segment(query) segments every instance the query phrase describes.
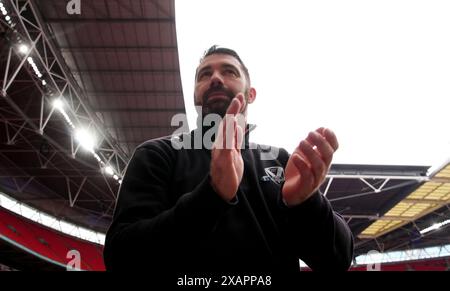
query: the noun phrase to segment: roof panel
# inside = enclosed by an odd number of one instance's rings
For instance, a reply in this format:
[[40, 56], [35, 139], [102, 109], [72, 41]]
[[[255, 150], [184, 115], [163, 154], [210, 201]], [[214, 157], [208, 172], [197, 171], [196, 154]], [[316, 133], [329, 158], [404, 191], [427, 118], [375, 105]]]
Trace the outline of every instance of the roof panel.
[[55, 23], [52, 27], [53, 33], [58, 36], [59, 41], [61, 46], [66, 46], [68, 45], [64, 30], [61, 24], [57, 23]]
[[143, 17], [156, 18], [162, 16], [171, 16], [160, 11], [160, 8], [165, 9], [165, 1], [141, 1], [142, 7], [142, 15]]
[[141, 5], [140, 1], [126, 0], [117, 0], [120, 6], [120, 17], [127, 18], [138, 18], [142, 17], [142, 14], [140, 6]]
[[134, 34], [136, 35], [137, 39], [136, 44], [137, 42], [137, 46], [143, 46], [149, 42], [147, 30], [147, 25], [138, 25], [135, 27]]
[[108, 1], [84, 1], [86, 2], [82, 2], [82, 16], [86, 18], [104, 17], [107, 16], [107, 8], [106, 3], [110, 2]]
[[162, 56], [163, 62], [165, 67], [169, 67], [173, 68], [176, 67], [174, 63], [173, 54], [174, 53], [168, 52], [162, 52]]
[[94, 86], [95, 90], [101, 90], [105, 88], [105, 87], [109, 87], [108, 84], [111, 84], [111, 80], [107, 77], [109, 76], [93, 75], [87, 74], [93, 81]]
[[173, 24], [169, 23], [161, 23], [159, 27], [159, 31], [160, 41], [162, 44], [168, 45], [172, 45], [173, 43], [173, 39], [171, 35], [172, 32], [174, 27]]
[[120, 33], [124, 33], [124, 40], [123, 44], [127, 45], [128, 46], [141, 46], [143, 42], [144, 41], [139, 39], [139, 35], [137, 33], [138, 30], [142, 30], [146, 24], [128, 23], [122, 23]]
[[110, 0], [105, 2], [107, 2], [107, 11], [110, 18], [118, 18], [122, 17], [123, 11], [122, 13], [123, 8], [124, 7], [120, 6], [120, 1], [114, 0], [112, 1]]

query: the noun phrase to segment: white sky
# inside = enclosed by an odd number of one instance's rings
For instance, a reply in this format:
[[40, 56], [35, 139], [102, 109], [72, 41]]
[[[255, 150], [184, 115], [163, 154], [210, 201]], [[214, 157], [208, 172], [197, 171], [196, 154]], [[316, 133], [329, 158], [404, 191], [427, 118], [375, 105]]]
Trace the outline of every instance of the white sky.
[[283, 147], [291, 152], [308, 132], [322, 126], [332, 128], [338, 136], [340, 147], [334, 158], [334, 163], [425, 165], [435, 165], [445, 162], [450, 156], [450, 1], [402, 1], [394, 0], [360, 1], [232, 0], [176, 0], [177, 34], [183, 89], [190, 127], [194, 129], [196, 116], [193, 101], [194, 73], [199, 60], [205, 50], [215, 43], [235, 49], [249, 69], [253, 86], [257, 91], [256, 101], [249, 108], [249, 122], [258, 124], [250, 139], [255, 142]]

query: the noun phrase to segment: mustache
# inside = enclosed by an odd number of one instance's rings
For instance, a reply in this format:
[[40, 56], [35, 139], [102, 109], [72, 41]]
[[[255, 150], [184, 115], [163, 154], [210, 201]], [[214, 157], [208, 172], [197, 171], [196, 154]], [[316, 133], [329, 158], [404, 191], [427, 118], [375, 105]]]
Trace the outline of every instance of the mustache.
[[221, 93], [230, 98], [230, 102], [235, 96], [235, 94], [230, 90], [223, 87], [214, 87], [210, 88], [206, 91], [205, 92], [202, 97], [203, 103], [204, 104], [206, 104], [208, 97], [212, 94], [217, 93]]

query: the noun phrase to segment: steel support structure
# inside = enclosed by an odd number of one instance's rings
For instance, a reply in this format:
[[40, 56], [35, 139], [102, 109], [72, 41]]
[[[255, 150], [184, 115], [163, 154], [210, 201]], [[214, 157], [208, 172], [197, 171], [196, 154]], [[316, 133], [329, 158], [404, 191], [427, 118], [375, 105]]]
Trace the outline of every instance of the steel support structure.
[[[97, 170], [103, 175], [108, 190], [112, 196], [116, 196], [112, 188], [117, 188], [117, 181], [113, 181], [110, 176], [106, 176], [101, 167], [110, 166], [119, 179], [123, 176], [127, 162], [129, 158], [119, 144], [109, 133], [103, 123], [89, 105], [85, 94], [76, 81], [55, 44], [52, 35], [38, 10], [34, 1], [26, 1], [10, 0], [5, 2], [13, 23], [6, 26], [10, 46], [7, 52], [5, 65], [0, 71], [4, 72], [2, 77], [1, 97], [15, 112], [0, 112], [0, 120], [5, 128], [7, 144], [12, 145], [16, 143], [18, 138], [27, 139], [21, 133], [26, 130], [40, 134], [48, 143], [51, 148], [52, 155], [46, 158], [38, 153], [38, 158], [42, 168], [46, 168], [53, 157], [57, 154], [64, 155], [68, 158], [76, 158], [78, 162], [91, 168], [96, 164], [85, 155], [79, 155], [80, 145], [75, 140], [73, 128], [84, 128], [94, 132], [97, 137], [97, 146], [93, 158], [97, 159]], [[29, 76], [41, 95], [40, 100], [40, 114], [39, 118], [29, 116], [26, 109], [15, 101], [11, 88], [14, 83], [23, 81], [18, 76], [21, 71], [27, 71]], [[62, 142], [47, 134], [47, 128], [51, 121], [65, 122], [60, 113], [53, 107], [53, 101], [57, 98], [64, 100], [64, 111], [73, 123], [73, 127], [67, 126], [66, 136], [69, 142]], [[86, 181], [86, 176], [82, 184], [77, 191], [68, 190], [70, 205], [74, 205]], [[25, 53], [19, 49], [19, 44], [26, 45], [28, 49]], [[22, 190], [31, 182], [27, 179], [27, 184], [17, 188]], [[9, 117], [15, 115], [14, 120]], [[39, 73], [35, 72], [37, 67]], [[66, 176], [62, 173], [62, 178]]]

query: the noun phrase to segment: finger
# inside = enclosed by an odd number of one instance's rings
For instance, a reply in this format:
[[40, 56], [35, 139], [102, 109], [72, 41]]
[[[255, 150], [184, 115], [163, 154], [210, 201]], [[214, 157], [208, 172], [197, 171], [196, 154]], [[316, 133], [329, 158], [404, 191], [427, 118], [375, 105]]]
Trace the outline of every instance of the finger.
[[308, 141], [305, 140], [300, 143], [300, 147], [309, 161], [311, 165], [311, 169], [314, 177], [315, 179], [315, 183], [319, 183], [323, 180], [324, 174], [326, 170], [326, 166], [324, 162], [321, 158], [319, 154], [314, 150], [312, 146]]
[[334, 150], [334, 149], [329, 143], [322, 135], [317, 132], [313, 131], [315, 132], [310, 132], [308, 135], [307, 140], [313, 147], [316, 146], [316, 149], [314, 149], [321, 157], [327, 166], [328, 165], [330, 164], [333, 156]]
[[334, 149], [335, 151], [339, 148], [339, 144], [336, 136], [334, 132], [330, 129], [326, 128], [324, 131], [325, 138], [327, 139], [330, 144]]
[[303, 161], [307, 163], [308, 167], [311, 167], [311, 165], [303, 152], [300, 147], [301, 142], [294, 151], [293, 154], [296, 154], [300, 156], [303, 160]]
[[225, 130], [224, 135], [225, 133], [224, 142], [224, 148], [227, 149], [233, 149], [235, 146], [235, 138], [236, 126], [237, 122], [235, 117], [231, 115], [227, 115], [229, 116], [226, 116], [224, 121], [225, 123]]
[[236, 143], [235, 148], [240, 152], [242, 147], [243, 147], [244, 132], [242, 127], [237, 124], [236, 125], [236, 135], [235, 139]]
[[292, 160], [299, 173], [301, 177], [301, 181], [303, 182], [308, 181], [313, 182], [314, 177], [312, 175], [311, 169], [308, 164], [304, 159], [303, 157], [296, 153], [295, 152], [292, 156]]
[[236, 95], [234, 99], [237, 99], [240, 103], [241, 106], [239, 112], [240, 113], [244, 107], [245, 102], [245, 98], [243, 93], [240, 93], [236, 94]]
[[217, 136], [215, 144], [217, 145], [216, 148], [221, 149], [226, 149], [227, 141], [228, 139], [227, 132], [230, 125], [230, 123], [226, 116], [221, 120], [217, 133], [218, 136]]
[[243, 98], [238, 96], [243, 96], [239, 94], [234, 98], [233, 98], [227, 110], [226, 114], [229, 115], [234, 115], [239, 114], [243, 103]]
[[223, 144], [224, 128], [224, 124], [223, 119], [219, 124], [218, 129], [216, 133], [216, 135], [213, 146], [214, 149], [219, 149], [223, 148]]
[[339, 148], [339, 144], [337, 138], [335, 134], [331, 129], [322, 127], [316, 130], [318, 132], [328, 141], [335, 151]]

